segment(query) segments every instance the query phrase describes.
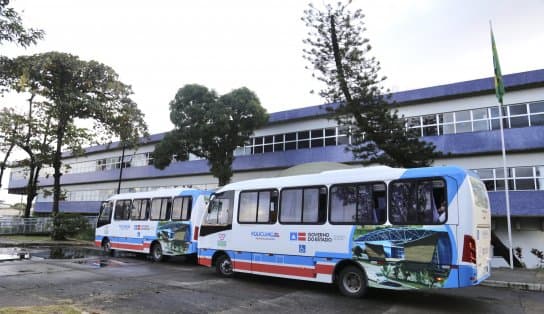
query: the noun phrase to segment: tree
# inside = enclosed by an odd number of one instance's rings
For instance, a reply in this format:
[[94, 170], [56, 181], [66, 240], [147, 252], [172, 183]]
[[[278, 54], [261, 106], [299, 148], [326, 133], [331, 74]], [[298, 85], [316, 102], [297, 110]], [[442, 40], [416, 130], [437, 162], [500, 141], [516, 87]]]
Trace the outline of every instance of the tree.
[[16, 145], [13, 139], [19, 132], [20, 128], [19, 120], [14, 120], [11, 116], [15, 114], [14, 110], [11, 108], [2, 108], [2, 110], [0, 113], [0, 150], [4, 155], [3, 159], [0, 163], [0, 189], [2, 185], [2, 180], [5, 170], [8, 166], [8, 160], [12, 152]]
[[14, 42], [23, 47], [27, 47], [37, 42], [37, 40], [42, 39], [44, 35], [44, 31], [42, 30], [30, 28], [31, 29], [25, 29], [22, 23], [22, 20], [20, 16], [13, 8], [8, 8], [9, 0], [0, 0], [0, 45], [4, 42]]
[[436, 152], [433, 144], [421, 140], [415, 132], [405, 127], [404, 117], [399, 117], [397, 110], [389, 110], [395, 104], [391, 99], [390, 94], [385, 93], [382, 84], [386, 78], [379, 76], [380, 65], [376, 58], [368, 56], [371, 49], [368, 39], [363, 37], [365, 29], [362, 10], [358, 9], [352, 12], [348, 8], [348, 4], [339, 3], [335, 6], [328, 4], [322, 11], [310, 4], [302, 19], [310, 30], [308, 38], [303, 41], [308, 48], [303, 50], [304, 57], [313, 65], [314, 76], [326, 86], [318, 93], [329, 102], [334, 103], [336, 107], [327, 107], [340, 126], [346, 127], [353, 140], [347, 148], [352, 151], [354, 158], [362, 160], [363, 164], [378, 163], [398, 167], [409, 167], [428, 166], [441, 154]]
[[[87, 144], [92, 139], [96, 139], [97, 143], [108, 141], [115, 136], [119, 136], [123, 145], [134, 146], [142, 136], [147, 136], [147, 127], [143, 119], [143, 114], [129, 97], [132, 92], [130, 86], [124, 84], [118, 80], [118, 76], [112, 68], [95, 61], [84, 61], [75, 56], [57, 51], [29, 56], [20, 56], [11, 61], [17, 66], [8, 66], [8, 77], [12, 79], [15, 85], [25, 80], [25, 86], [30, 86], [33, 93], [40, 98], [43, 105], [45, 114], [51, 121], [53, 128], [51, 134], [54, 152], [51, 160], [54, 170], [53, 205], [52, 212], [55, 217], [59, 211], [61, 167], [61, 154], [64, 148], [76, 153], [82, 152], [82, 145]], [[89, 120], [94, 122], [93, 128], [89, 129], [76, 126], [82, 120]]]
[[17, 148], [26, 154], [27, 158], [19, 161], [14, 164], [25, 169], [25, 175], [27, 179], [26, 194], [27, 198], [26, 205], [24, 212], [24, 217], [29, 218], [32, 203], [37, 194], [40, 171], [46, 165], [51, 164], [52, 150], [50, 145], [52, 140], [50, 134], [52, 127], [51, 118], [46, 116], [42, 106], [33, 103], [34, 95], [28, 99], [29, 107], [27, 114], [17, 114], [13, 108], [4, 108], [0, 114], [0, 131], [5, 134], [0, 140], [0, 145], [9, 146], [10, 149]]
[[[36, 42], [44, 37], [44, 31], [42, 30], [30, 28], [31, 29], [25, 29], [22, 23], [22, 19], [19, 15], [13, 8], [8, 8], [9, 0], [0, 0], [0, 46], [5, 42], [13, 42], [25, 48]], [[0, 163], [0, 188], [4, 172], [7, 166], [7, 163], [15, 144], [11, 142], [3, 136], [0, 139], [0, 150], [4, 155], [3, 159]], [[0, 75], [0, 93], [5, 91], [4, 83], [4, 70]], [[0, 63], [2, 68], [4, 68], [8, 59], [0, 56]], [[3, 134], [7, 135], [9, 132]]]
[[268, 116], [265, 109], [261, 107], [260, 103], [255, 93], [244, 87], [232, 91], [219, 97], [215, 92], [203, 86], [194, 84], [185, 86], [179, 89], [174, 98], [170, 103], [170, 119], [175, 126], [174, 130], [166, 134], [162, 141], [156, 146], [153, 154], [155, 167], [163, 169], [171, 163], [173, 154], [179, 160], [186, 160], [191, 153], [199, 157], [207, 159], [212, 175], [218, 179], [220, 187], [227, 184], [232, 176], [232, 164], [234, 160], [234, 150], [246, 143], [253, 131], [266, 123]]

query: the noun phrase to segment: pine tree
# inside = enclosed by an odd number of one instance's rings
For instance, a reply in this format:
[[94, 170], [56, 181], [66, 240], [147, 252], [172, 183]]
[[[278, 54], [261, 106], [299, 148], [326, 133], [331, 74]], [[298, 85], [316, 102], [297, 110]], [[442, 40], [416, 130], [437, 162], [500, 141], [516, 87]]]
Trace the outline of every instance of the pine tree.
[[318, 93], [328, 102], [335, 105], [327, 107], [341, 127], [346, 128], [352, 140], [347, 149], [353, 153], [354, 158], [359, 159], [365, 164], [376, 163], [397, 167], [410, 167], [429, 166], [441, 153], [435, 151], [435, 146], [420, 139], [416, 132], [405, 127], [405, 118], [392, 109], [395, 105], [388, 91], [384, 91], [382, 84], [387, 77], [379, 76], [380, 64], [375, 57], [370, 56], [371, 46], [368, 39], [363, 37], [365, 31], [364, 16], [360, 8], [352, 12], [348, 9], [351, 1], [345, 4], [339, 2], [336, 6], [328, 4], [321, 10], [310, 4], [302, 19], [310, 30], [304, 42], [307, 48], [303, 50], [304, 56], [313, 66], [313, 76], [324, 83], [324, 88]]

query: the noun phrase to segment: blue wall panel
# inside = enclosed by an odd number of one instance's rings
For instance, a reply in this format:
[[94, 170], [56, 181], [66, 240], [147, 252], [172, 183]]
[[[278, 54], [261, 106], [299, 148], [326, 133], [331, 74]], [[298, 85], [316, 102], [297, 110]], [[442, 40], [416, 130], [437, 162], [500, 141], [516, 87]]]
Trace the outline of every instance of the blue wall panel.
[[[98, 215], [100, 209], [101, 203], [100, 201], [74, 201], [70, 202], [66, 201], [61, 201], [59, 205], [59, 212], [78, 213], [90, 213]], [[50, 213], [52, 209], [52, 202], [36, 202], [34, 206], [34, 211], [37, 213]]]
[[[538, 217], [544, 217], [544, 191], [510, 191], [509, 195], [511, 211], [511, 216]], [[506, 204], [504, 191], [499, 191], [495, 192], [488, 192], [491, 204], [492, 212], [492, 216], [506, 216]]]

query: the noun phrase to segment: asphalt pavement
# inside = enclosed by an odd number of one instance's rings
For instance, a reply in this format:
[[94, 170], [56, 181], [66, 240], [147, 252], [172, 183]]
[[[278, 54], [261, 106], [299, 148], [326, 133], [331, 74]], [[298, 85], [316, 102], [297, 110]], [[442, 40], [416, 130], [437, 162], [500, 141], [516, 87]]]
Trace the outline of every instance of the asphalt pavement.
[[[509, 269], [511, 268], [492, 268], [490, 277], [480, 284], [484, 286], [510, 288], [532, 291], [544, 292], [544, 268], [531, 269], [519, 268]], [[5, 247], [21, 247], [19, 248], [42, 246], [68, 246], [93, 247], [93, 243], [88, 241], [73, 240], [61, 241], [44, 240], [38, 241], [27, 241], [19, 239], [16, 240], [0, 236], [0, 248]]]

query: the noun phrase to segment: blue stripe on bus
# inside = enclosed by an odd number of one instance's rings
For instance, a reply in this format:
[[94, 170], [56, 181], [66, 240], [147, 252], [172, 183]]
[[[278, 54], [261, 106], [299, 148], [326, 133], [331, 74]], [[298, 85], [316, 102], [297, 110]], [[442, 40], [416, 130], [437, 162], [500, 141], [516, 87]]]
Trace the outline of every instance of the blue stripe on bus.
[[317, 258], [324, 259], [328, 258], [337, 259], [352, 259], [353, 255], [351, 252], [351, 248], [349, 251], [349, 253], [343, 253], [323, 252], [315, 252], [315, 257]]
[[459, 265], [459, 287], [463, 287], [475, 285], [476, 283], [475, 277], [476, 278], [477, 277], [477, 273], [476, 266], [464, 265]]

